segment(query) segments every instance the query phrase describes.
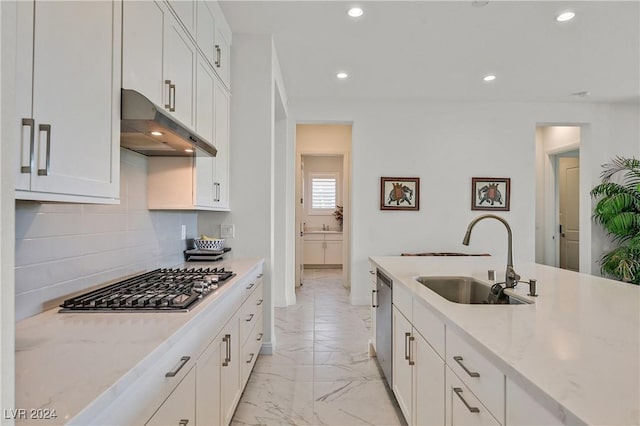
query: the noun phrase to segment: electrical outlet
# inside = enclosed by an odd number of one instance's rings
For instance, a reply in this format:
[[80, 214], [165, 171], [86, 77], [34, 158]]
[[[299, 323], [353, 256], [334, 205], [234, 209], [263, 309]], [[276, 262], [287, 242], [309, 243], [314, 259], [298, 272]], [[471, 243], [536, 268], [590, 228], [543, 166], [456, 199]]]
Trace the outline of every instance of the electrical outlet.
[[185, 240], [186, 238], [186, 225], [182, 224], [184, 225], [181, 225], [181, 240]]
[[234, 238], [235, 233], [235, 229], [234, 225], [230, 224], [232, 225], [220, 225], [220, 232], [221, 238]]

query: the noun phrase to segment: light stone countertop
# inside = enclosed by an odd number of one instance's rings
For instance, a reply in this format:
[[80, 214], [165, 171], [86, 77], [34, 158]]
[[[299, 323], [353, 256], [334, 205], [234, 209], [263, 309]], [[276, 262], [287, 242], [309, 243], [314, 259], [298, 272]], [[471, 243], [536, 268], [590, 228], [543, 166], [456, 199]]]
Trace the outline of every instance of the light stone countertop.
[[55, 308], [16, 323], [16, 409], [54, 409], [58, 418], [47, 421], [43, 420], [24, 419], [17, 424], [53, 425], [66, 423], [83, 410], [89, 410], [98, 413], [118, 398], [144, 371], [152, 366], [190, 327], [203, 313], [223, 302], [225, 293], [244, 278], [251, 270], [262, 264], [263, 259], [236, 259], [214, 262], [193, 262], [183, 265], [189, 267], [223, 267], [237, 274], [188, 312], [94, 313], [59, 313]]
[[[532, 305], [467, 305], [450, 302], [416, 281], [415, 276], [471, 276], [486, 282], [487, 270], [496, 269], [498, 281], [504, 278], [505, 263], [495, 258], [417, 257], [370, 257], [380, 269], [392, 278], [394, 285], [402, 284], [424, 300], [444, 319], [448, 327], [453, 326], [467, 335], [477, 348], [505, 373], [566, 424], [617, 425], [640, 425], [640, 287], [598, 277], [536, 264], [515, 262], [515, 269], [523, 279], [537, 278], [539, 296]], [[519, 284], [514, 291], [527, 299], [528, 284]]]

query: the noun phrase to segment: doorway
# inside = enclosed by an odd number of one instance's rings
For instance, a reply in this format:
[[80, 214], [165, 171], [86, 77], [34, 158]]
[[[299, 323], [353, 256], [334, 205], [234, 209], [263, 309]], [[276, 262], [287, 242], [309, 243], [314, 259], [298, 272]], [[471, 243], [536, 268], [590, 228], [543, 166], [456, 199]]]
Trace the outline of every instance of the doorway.
[[579, 272], [580, 256], [580, 152], [581, 127], [577, 126], [538, 126], [536, 132], [536, 262]]
[[296, 129], [296, 226], [297, 232], [296, 243], [296, 288], [304, 284], [305, 270], [327, 268], [342, 268], [342, 282], [345, 287], [350, 287], [350, 232], [350, 175], [351, 124], [297, 124]]

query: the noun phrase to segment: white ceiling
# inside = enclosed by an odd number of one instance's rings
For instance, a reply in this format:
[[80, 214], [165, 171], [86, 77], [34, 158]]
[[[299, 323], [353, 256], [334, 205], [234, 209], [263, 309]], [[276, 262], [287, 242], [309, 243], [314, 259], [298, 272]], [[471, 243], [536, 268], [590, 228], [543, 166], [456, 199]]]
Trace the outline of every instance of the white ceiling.
[[[234, 34], [273, 34], [287, 92], [290, 99], [397, 99], [597, 102], [640, 100], [640, 1], [590, 1], [576, 2], [554, 1], [491, 1], [484, 7], [474, 6], [470, 1], [239, 1], [220, 2]], [[568, 9], [576, 11], [576, 18], [566, 23], [555, 22], [555, 14]], [[361, 19], [350, 18], [345, 12], [356, 3], [366, 11]], [[339, 70], [348, 71], [349, 79], [340, 82], [335, 76]], [[496, 73], [497, 79], [490, 84], [481, 78], [488, 73]], [[591, 96], [581, 98], [571, 93], [589, 91]]]

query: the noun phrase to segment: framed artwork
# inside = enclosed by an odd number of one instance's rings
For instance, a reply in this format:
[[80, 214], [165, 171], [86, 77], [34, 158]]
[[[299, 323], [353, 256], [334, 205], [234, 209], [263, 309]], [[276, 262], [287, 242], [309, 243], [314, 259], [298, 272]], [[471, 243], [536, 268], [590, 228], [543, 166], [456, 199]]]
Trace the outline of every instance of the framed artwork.
[[381, 181], [380, 210], [406, 210], [415, 211], [419, 210], [419, 190], [420, 178], [388, 177], [381, 177]]
[[471, 191], [471, 210], [510, 211], [510, 178], [497, 178], [473, 177]]

